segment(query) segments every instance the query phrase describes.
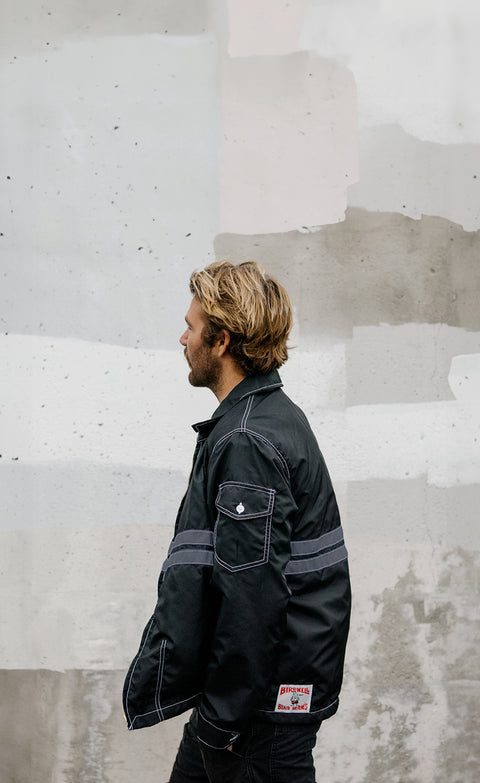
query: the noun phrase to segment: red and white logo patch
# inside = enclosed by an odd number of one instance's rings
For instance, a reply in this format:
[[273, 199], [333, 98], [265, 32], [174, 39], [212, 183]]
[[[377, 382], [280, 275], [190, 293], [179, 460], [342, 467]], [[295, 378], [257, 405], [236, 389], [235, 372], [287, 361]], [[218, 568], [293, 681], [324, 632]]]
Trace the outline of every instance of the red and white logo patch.
[[309, 712], [313, 688], [313, 685], [299, 685], [281, 684], [279, 688], [275, 709], [275, 712]]

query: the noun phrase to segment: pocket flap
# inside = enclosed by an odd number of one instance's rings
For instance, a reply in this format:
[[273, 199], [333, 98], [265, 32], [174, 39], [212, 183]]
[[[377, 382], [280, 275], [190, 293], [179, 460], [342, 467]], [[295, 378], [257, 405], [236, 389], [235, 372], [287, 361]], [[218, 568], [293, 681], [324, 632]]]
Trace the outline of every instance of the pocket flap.
[[244, 483], [236, 482], [227, 482], [220, 485], [215, 504], [218, 509], [233, 519], [245, 519], [256, 518], [269, 515], [272, 511], [274, 500], [275, 490]]

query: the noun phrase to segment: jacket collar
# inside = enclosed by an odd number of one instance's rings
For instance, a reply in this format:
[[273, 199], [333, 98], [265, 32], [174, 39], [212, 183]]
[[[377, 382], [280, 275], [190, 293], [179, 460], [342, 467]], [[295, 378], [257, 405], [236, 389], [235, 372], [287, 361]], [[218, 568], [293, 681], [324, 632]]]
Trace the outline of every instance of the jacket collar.
[[279, 388], [283, 385], [277, 370], [275, 370], [268, 374], [261, 376], [250, 376], [244, 379], [234, 387], [227, 397], [222, 401], [213, 414], [211, 419], [201, 422], [192, 425], [193, 429], [198, 433], [200, 437], [207, 437], [219, 419], [229, 410], [241, 400], [251, 395], [269, 392], [275, 388]]

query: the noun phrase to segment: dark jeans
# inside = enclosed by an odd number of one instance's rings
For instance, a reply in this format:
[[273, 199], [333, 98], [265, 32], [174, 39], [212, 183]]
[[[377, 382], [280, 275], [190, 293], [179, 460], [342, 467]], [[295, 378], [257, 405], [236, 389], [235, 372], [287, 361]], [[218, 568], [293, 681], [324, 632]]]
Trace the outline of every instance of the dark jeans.
[[189, 721], [185, 726], [183, 736], [173, 768], [169, 783], [294, 783], [315, 783], [315, 774], [312, 752], [320, 722], [300, 725], [271, 723], [254, 721], [233, 745], [233, 751], [212, 749], [197, 741], [195, 727], [196, 716], [195, 709]]

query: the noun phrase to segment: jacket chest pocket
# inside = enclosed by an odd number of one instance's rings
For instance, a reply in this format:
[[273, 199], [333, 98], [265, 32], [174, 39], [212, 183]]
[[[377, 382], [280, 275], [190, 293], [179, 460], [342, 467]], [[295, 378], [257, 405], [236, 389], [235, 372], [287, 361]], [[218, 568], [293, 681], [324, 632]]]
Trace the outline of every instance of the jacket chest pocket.
[[226, 482], [220, 486], [215, 503], [217, 511], [215, 530], [215, 555], [218, 562], [230, 571], [235, 571], [263, 564], [268, 561], [272, 518], [275, 496], [275, 490], [239, 482]]

